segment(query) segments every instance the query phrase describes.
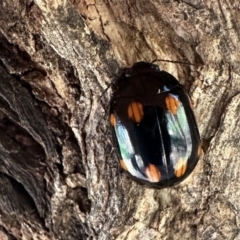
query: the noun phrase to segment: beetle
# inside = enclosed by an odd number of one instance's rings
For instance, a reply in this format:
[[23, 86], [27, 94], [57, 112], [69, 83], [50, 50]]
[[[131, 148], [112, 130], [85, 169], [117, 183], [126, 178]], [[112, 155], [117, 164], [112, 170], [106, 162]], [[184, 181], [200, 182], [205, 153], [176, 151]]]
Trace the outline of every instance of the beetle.
[[192, 172], [198, 161], [201, 150], [201, 141], [197, 125], [188, 94], [184, 88], [177, 79], [167, 72], [161, 71], [156, 64], [145, 62], [137, 62], [130, 68], [124, 69], [122, 73], [113, 86], [113, 94], [110, 103], [110, 122], [114, 143], [117, 150], [121, 168], [131, 176], [135, 180], [150, 187], [157, 188], [161, 188], [170, 187], [181, 182]]

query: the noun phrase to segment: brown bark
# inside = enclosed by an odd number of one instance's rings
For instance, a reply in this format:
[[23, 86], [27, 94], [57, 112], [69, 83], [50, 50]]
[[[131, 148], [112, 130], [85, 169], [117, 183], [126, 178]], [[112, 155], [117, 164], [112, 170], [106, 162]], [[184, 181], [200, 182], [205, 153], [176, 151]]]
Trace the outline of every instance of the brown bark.
[[[75, 239], [218, 239], [240, 239], [240, 136], [240, 63], [240, 40], [240, 4], [236, 1], [176, 1], [172, 0], [130, 1], [77, 0], [67, 1], [47, 0], [1, 0], [0, 5], [0, 239]], [[188, 179], [179, 185], [170, 189], [154, 190], [139, 185], [120, 173], [115, 153], [111, 141], [108, 122], [108, 111], [111, 89], [105, 90], [116, 77], [122, 67], [130, 66], [137, 61], [151, 61], [157, 58], [195, 63], [200, 65], [188, 65], [160, 62], [160, 68], [173, 74], [190, 92], [203, 143], [205, 155], [201, 159], [197, 167]]]

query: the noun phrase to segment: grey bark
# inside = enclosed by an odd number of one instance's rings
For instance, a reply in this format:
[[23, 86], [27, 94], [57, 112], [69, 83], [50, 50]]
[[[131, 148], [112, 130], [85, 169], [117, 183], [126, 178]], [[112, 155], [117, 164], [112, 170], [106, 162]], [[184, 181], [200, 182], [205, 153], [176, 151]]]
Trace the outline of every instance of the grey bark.
[[[240, 239], [240, 66], [239, 62], [240, 56], [240, 5], [238, 1], [203, 1], [199, 0], [187, 1], [161, 0], [141, 1], [66, 0], [62, 1], [52, 0], [1, 0], [0, 5], [0, 239], [61, 239], [65, 240], [88, 239], [204, 239], [231, 239], [235, 240]], [[120, 173], [116, 156], [111, 140], [108, 121], [108, 108], [112, 90], [108, 87], [118, 74], [121, 68], [130, 66], [137, 61], [151, 61], [157, 58], [195, 63], [194, 65], [159, 62], [160, 68], [171, 73], [187, 88], [194, 103], [194, 109], [201, 135], [204, 153], [196, 168], [189, 178], [178, 186], [161, 190], [153, 190], [139, 185]]]

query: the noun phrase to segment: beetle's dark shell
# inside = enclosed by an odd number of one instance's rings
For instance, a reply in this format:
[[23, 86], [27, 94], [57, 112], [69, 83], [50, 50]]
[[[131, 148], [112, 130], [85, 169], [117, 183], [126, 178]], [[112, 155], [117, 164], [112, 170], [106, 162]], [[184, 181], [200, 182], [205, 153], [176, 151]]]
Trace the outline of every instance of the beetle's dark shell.
[[195, 118], [189, 101], [189, 97], [183, 87], [173, 76], [166, 72], [160, 70], [158, 66], [154, 64], [143, 62], [139, 62], [134, 64], [132, 68], [126, 69], [116, 83], [114, 92], [110, 106], [110, 120], [112, 129], [122, 168], [137, 180], [149, 186], [160, 188], [168, 187], [180, 182], [190, 174], [198, 162], [201, 142]]

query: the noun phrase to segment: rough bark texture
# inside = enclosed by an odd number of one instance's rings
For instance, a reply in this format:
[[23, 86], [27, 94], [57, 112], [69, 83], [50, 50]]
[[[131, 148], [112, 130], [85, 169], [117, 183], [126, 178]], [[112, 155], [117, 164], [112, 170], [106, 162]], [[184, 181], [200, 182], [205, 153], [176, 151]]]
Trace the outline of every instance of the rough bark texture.
[[[159, 0], [144, 1], [140, 0], [61, 0], [0, 0], [0, 236], [0, 240], [27, 239], [61, 239], [65, 240], [88, 239], [150, 239], [217, 239], [240, 239], [240, 73], [240, 1], [228, 0], [193, 0], [189, 1]], [[192, 98], [205, 152], [196, 169], [186, 181], [176, 187], [160, 190], [147, 189], [121, 174], [111, 141], [108, 122], [108, 109], [111, 90], [104, 91], [116, 77], [122, 67], [130, 66], [137, 61], [151, 61], [157, 58], [189, 62], [201, 65], [185, 65], [160, 62], [160, 67], [174, 75], [189, 91]]]

